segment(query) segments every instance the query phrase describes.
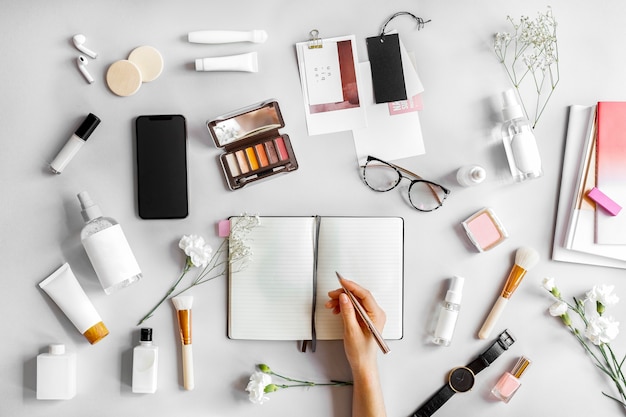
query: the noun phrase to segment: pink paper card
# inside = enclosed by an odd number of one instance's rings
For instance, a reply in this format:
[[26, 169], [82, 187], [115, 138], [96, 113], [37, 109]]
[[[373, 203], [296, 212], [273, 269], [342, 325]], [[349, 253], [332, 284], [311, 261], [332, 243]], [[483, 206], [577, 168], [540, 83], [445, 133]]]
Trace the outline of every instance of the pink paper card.
[[398, 114], [402, 114], [411, 112], [415, 112], [423, 110], [423, 104], [421, 94], [418, 94], [406, 100], [396, 101], [388, 103], [389, 111], [389, 115], [392, 116]]
[[[626, 102], [599, 102], [597, 106], [596, 171], [596, 186], [620, 206], [626, 205]], [[613, 216], [602, 210], [596, 210], [596, 231], [595, 240], [597, 244], [626, 244], [626, 216]]]

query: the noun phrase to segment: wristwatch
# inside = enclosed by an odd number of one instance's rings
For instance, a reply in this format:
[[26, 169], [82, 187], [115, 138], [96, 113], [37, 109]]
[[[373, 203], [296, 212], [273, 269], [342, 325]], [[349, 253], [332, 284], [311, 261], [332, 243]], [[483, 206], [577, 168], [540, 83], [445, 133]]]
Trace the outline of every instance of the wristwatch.
[[498, 337], [489, 348], [466, 366], [457, 367], [452, 369], [448, 376], [448, 383], [422, 404], [412, 415], [412, 417], [429, 417], [434, 413], [448, 400], [456, 393], [468, 392], [474, 386], [475, 375], [487, 367], [514, 343], [515, 339], [509, 331], [505, 329]]

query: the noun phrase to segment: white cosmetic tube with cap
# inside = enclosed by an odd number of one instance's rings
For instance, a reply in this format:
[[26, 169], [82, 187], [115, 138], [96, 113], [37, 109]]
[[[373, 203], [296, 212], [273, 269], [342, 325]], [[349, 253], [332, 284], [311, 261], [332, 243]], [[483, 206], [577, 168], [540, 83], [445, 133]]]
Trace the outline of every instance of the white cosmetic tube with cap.
[[263, 43], [267, 40], [268, 36], [267, 32], [263, 30], [237, 31], [221, 30], [205, 30], [201, 31], [188, 32], [188, 40], [190, 43], [217, 44], [242, 42]]
[[50, 168], [54, 173], [59, 174], [64, 170], [67, 165], [78, 152], [99, 124], [101, 120], [93, 114], [89, 113], [74, 134], [70, 137], [54, 160], [50, 164]]
[[64, 264], [44, 280], [39, 283], [39, 287], [43, 289], [52, 299], [65, 314], [81, 334], [92, 344], [96, 343], [106, 336], [109, 332], [95, 308], [86, 294], [78, 282], [68, 263]]
[[257, 52], [244, 53], [246, 54], [206, 58], [195, 59], [195, 71], [225, 71], [258, 72], [258, 57]]

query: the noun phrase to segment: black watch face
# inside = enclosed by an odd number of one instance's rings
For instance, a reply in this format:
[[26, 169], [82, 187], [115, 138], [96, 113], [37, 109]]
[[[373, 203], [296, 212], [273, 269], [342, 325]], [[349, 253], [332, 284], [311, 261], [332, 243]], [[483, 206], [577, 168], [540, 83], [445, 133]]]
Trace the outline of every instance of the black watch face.
[[469, 369], [465, 367], [459, 367], [452, 370], [449, 375], [449, 384], [454, 391], [460, 393], [469, 391], [473, 387], [475, 379], [474, 373]]

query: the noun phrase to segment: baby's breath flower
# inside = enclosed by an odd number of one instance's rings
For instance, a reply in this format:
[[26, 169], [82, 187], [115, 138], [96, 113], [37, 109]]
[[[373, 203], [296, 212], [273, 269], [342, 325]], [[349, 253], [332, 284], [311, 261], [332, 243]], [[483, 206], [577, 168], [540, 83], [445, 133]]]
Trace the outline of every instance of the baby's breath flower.
[[[496, 55], [506, 71], [509, 78], [521, 97], [520, 85], [527, 76], [533, 79], [536, 98], [533, 117], [531, 118], [522, 98], [521, 103], [525, 114], [535, 127], [559, 81], [559, 63], [556, 31], [557, 23], [552, 13], [552, 9], [548, 7], [547, 13], [538, 13], [537, 18], [533, 20], [526, 16], [521, 16], [518, 21], [507, 15], [507, 19], [513, 28], [513, 33], [503, 32], [496, 33], [493, 46]], [[510, 46], [512, 51], [508, 54]]]

